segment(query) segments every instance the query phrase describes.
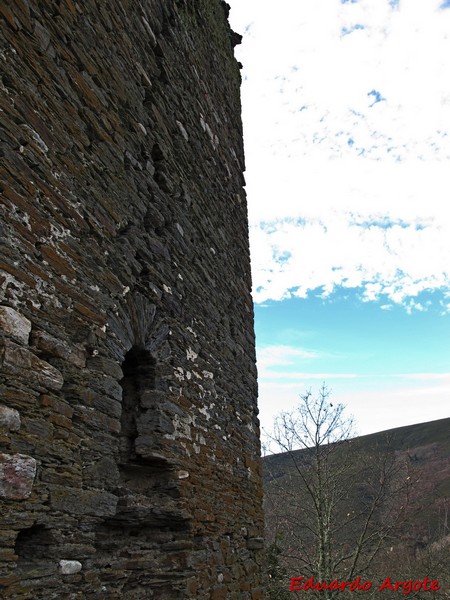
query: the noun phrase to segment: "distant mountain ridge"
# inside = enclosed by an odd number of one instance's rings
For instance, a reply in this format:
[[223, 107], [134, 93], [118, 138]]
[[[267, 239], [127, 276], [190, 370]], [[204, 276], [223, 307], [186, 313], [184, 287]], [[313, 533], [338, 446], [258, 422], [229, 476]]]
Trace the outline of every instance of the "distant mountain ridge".
[[[356, 475], [346, 506], [346, 511], [355, 510], [364, 493], [364, 483], [372, 457], [375, 465], [377, 456], [388, 453], [394, 460], [406, 466], [411, 482], [408, 507], [409, 519], [399, 526], [395, 537], [387, 550], [382, 552], [375, 566], [379, 573], [385, 573], [387, 569], [395, 570], [402, 577], [414, 577], [420, 573], [427, 574], [431, 568], [432, 575], [448, 579], [448, 566], [450, 562], [450, 417], [433, 421], [400, 427], [353, 438], [350, 442], [351, 453], [345, 455]], [[292, 453], [296, 462], [307, 470], [313, 455], [311, 449], [300, 449], [292, 452], [269, 455], [263, 458], [265, 497], [266, 525], [268, 543], [277, 543], [281, 548], [281, 557], [284, 551], [283, 544], [291, 543], [290, 552], [292, 556], [292, 536], [286, 535], [286, 517], [283, 522], [283, 514], [290, 514], [290, 496], [279, 493], [285, 481], [292, 480]], [[296, 501], [301, 508], [306, 496], [299, 479], [294, 488]], [[285, 563], [289, 571], [296, 560]], [[285, 533], [279, 538], [283, 525]]]
[[[354, 437], [353, 440], [367, 441], [368, 445], [378, 441], [380, 437], [386, 436], [386, 434], [390, 434], [398, 447], [397, 450], [405, 450], [412, 446], [423, 445], [436, 442], [442, 442], [446, 443], [446, 447], [450, 452], [450, 417], [447, 418], [394, 428], [383, 430], [379, 432]], [[286, 453], [277, 453], [263, 457], [263, 463], [270, 461], [275, 457], [279, 457]], [[297, 452], [305, 451], [302, 449]]]
[[[450, 417], [448, 418], [390, 429], [375, 433], [355, 437], [351, 441], [355, 458], [362, 452], [387, 449], [388, 442], [390, 449], [398, 455], [407, 455], [411, 464], [415, 466], [419, 481], [418, 485], [422, 496], [422, 502], [439, 500], [442, 504], [443, 499], [447, 498], [450, 505]], [[263, 471], [267, 494], [267, 484], [274, 478], [282, 477], [285, 471], [283, 467], [287, 465], [290, 459], [288, 453], [279, 453], [263, 457]], [[296, 457], [307, 456], [309, 449], [300, 449], [293, 452]]]

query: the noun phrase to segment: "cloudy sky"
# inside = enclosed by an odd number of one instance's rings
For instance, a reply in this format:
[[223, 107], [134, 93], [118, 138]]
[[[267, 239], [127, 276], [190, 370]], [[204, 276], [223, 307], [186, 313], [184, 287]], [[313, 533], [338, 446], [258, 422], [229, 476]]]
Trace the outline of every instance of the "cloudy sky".
[[326, 382], [336, 401], [342, 401], [354, 416], [359, 434], [450, 416], [450, 0], [258, 0], [231, 0], [230, 25], [244, 37], [235, 55], [243, 65], [242, 99], [245, 142], [260, 395], [260, 416], [263, 428], [270, 430], [275, 413], [294, 406], [300, 393]]

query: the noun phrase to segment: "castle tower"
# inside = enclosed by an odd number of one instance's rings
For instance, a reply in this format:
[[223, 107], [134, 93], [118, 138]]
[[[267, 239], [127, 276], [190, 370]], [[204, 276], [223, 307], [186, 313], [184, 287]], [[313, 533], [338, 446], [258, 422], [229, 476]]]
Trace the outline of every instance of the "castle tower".
[[262, 517], [253, 320], [240, 105], [240, 72], [232, 50], [237, 37], [227, 26], [227, 5], [219, 0], [77, 1], [6, 0], [0, 9], [2, 38], [2, 159], [0, 223], [0, 596], [10, 599], [254, 599], [261, 598]]

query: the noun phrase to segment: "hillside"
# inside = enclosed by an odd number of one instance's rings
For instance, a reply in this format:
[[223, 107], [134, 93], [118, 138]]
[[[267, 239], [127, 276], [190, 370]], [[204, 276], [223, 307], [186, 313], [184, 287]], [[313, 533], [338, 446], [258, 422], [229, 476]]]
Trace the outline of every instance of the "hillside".
[[[422, 452], [420, 449], [433, 445], [436, 449], [439, 448], [439, 454], [445, 455], [450, 458], [450, 417], [443, 419], [411, 425], [357, 437], [352, 440], [363, 448], [386, 447], [386, 437], [390, 438], [392, 442], [391, 446], [397, 451], [413, 453], [417, 450], [422, 461]], [[270, 454], [263, 458], [263, 464], [265, 476], [265, 480], [270, 479], [270, 472], [274, 469], [282, 469], [290, 457], [287, 453]], [[308, 452], [304, 449], [294, 452], [299, 456]]]
[[[358, 535], [360, 522], [352, 515], [363, 515], [370, 502], [377, 484], [379, 464], [384, 461], [394, 473], [376, 515], [375, 522], [380, 530], [389, 525], [391, 530], [382, 543], [374, 561], [370, 566], [372, 577], [381, 576], [387, 569], [402, 577], [416, 578], [421, 574], [445, 577], [450, 561], [450, 418], [388, 430], [355, 438], [335, 452], [333, 468], [340, 469], [344, 463], [346, 482], [339, 502], [333, 510], [339, 532], [334, 539], [338, 554], [348, 550]], [[272, 550], [276, 547], [282, 573], [296, 575], [309, 544], [314, 545], [314, 538], [308, 530], [308, 512], [314, 513], [304, 482], [298, 474], [299, 469], [309, 478], [314, 476], [313, 455], [312, 450], [304, 449], [288, 453], [274, 454], [263, 458], [267, 539]], [[404, 491], [398, 492], [404, 484]]]

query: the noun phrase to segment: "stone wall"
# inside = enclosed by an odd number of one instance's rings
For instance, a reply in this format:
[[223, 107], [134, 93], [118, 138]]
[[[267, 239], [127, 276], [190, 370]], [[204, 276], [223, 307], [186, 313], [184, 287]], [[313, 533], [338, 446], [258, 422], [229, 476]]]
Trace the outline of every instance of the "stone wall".
[[232, 50], [239, 37], [228, 28], [226, 4], [219, 0], [4, 0], [0, 5], [2, 37], [2, 165], [0, 240], [0, 589], [1, 598], [210, 599], [261, 599], [262, 533], [261, 492], [252, 306], [239, 93], [240, 71]]

